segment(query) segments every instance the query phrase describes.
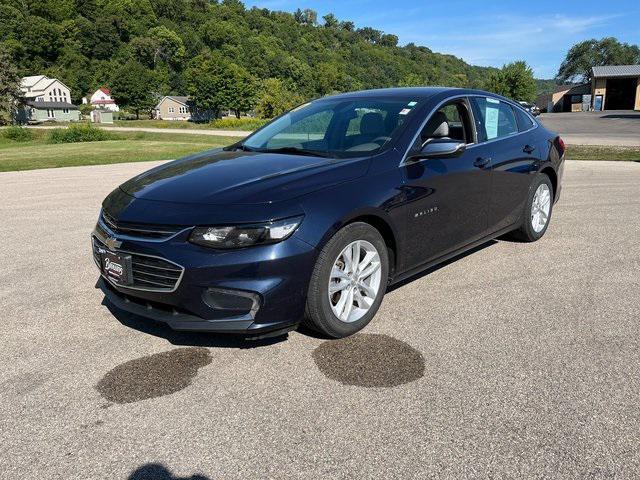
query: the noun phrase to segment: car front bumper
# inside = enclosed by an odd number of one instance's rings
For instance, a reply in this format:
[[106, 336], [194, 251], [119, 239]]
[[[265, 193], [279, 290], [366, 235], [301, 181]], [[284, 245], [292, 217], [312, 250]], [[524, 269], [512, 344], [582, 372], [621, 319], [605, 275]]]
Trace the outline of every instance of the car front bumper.
[[294, 236], [280, 243], [236, 250], [216, 251], [187, 242], [189, 232], [184, 232], [165, 241], [152, 241], [118, 236], [119, 248], [106, 248], [107, 251], [132, 254], [134, 258], [146, 257], [165, 260], [183, 269], [178, 282], [170, 288], [159, 289], [119, 285], [101, 271], [99, 254], [96, 259], [96, 248], [104, 248], [112, 232], [98, 224], [92, 235], [93, 258], [102, 275], [95, 287], [100, 289], [111, 304], [124, 311], [165, 323], [174, 330], [246, 334], [248, 336], [266, 336], [270, 333], [287, 331], [295, 327], [303, 317], [309, 280], [317, 254], [315, 248]]

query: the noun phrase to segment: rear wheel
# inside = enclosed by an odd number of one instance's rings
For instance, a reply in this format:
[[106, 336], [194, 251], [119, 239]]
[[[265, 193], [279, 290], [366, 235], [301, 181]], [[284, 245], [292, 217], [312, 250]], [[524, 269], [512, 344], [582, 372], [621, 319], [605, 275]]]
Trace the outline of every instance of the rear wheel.
[[312, 275], [307, 298], [305, 324], [311, 328], [334, 338], [339, 338], [351, 335], [365, 327], [371, 320], [379, 308], [386, 289], [388, 277], [388, 254], [385, 242], [378, 230], [366, 223], [358, 222], [346, 226], [335, 234], [323, 248], [318, 258]]
[[551, 218], [553, 207], [553, 187], [550, 178], [544, 174], [538, 174], [530, 188], [529, 195], [525, 204], [522, 223], [520, 227], [511, 234], [512, 237], [525, 242], [532, 242], [541, 238], [547, 230]]

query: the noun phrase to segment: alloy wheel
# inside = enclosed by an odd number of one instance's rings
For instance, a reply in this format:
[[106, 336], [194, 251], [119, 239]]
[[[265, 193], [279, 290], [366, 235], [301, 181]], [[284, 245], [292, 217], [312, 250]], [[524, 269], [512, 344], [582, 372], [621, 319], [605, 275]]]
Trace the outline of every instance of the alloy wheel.
[[551, 190], [547, 184], [543, 183], [538, 186], [533, 199], [531, 210], [531, 222], [533, 230], [537, 233], [539, 233], [544, 229], [547, 224], [549, 217], [551, 205]]
[[357, 321], [367, 313], [373, 304], [379, 292], [382, 278], [380, 256], [377, 250], [370, 242], [363, 240], [357, 240], [346, 246], [335, 260], [330, 275], [328, 292], [330, 304], [334, 315], [343, 322], [349, 323]]

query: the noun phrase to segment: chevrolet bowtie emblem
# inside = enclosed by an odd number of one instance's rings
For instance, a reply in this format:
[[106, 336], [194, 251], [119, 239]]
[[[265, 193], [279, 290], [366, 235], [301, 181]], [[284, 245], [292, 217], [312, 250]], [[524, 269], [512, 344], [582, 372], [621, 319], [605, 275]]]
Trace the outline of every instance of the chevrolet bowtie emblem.
[[113, 237], [110, 237], [105, 240], [105, 245], [111, 250], [115, 250], [121, 247], [122, 243], [122, 242]]

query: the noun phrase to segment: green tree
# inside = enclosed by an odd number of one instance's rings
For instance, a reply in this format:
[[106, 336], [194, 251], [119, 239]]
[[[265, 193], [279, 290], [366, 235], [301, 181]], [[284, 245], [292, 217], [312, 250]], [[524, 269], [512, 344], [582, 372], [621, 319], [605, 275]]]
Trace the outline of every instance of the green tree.
[[257, 87], [255, 79], [243, 68], [233, 64], [228, 69], [229, 76], [226, 88], [226, 107], [233, 110], [237, 118], [240, 118], [242, 112], [250, 111], [255, 106], [257, 99]]
[[29, 27], [24, 30], [22, 37], [22, 41], [26, 48], [26, 52], [29, 57], [34, 58], [38, 57], [48, 62], [54, 61], [57, 57], [63, 43], [60, 28], [57, 24], [51, 23], [41, 17], [33, 16], [29, 16], [24, 22]]
[[158, 62], [162, 61], [177, 67], [185, 57], [185, 48], [181, 38], [173, 31], [164, 26], [159, 26], [149, 30], [146, 36], [142, 37], [136, 37], [131, 41], [131, 45], [139, 61], [151, 68], [155, 68]]
[[299, 7], [294, 13], [294, 17], [297, 22], [303, 25], [312, 26], [317, 25], [317, 12], [311, 9], [307, 9], [301, 10]]
[[611, 65], [628, 65], [640, 63], [640, 46], [619, 42], [615, 37], [608, 37], [600, 40], [592, 39], [584, 41], [574, 45], [567, 54], [559, 69], [556, 80], [561, 83], [576, 81], [591, 82], [592, 70], [593, 66]]
[[0, 125], [6, 125], [14, 121], [17, 102], [21, 95], [20, 86], [20, 78], [16, 66], [9, 55], [0, 48]]
[[118, 105], [127, 109], [133, 110], [138, 119], [141, 111], [149, 113], [156, 103], [158, 96], [155, 91], [155, 84], [156, 80], [152, 72], [135, 60], [131, 60], [122, 65], [115, 73], [110, 83], [112, 96]]
[[186, 73], [186, 83], [188, 92], [193, 105], [198, 109], [202, 111], [212, 111], [216, 117], [219, 116], [221, 110], [227, 107], [228, 97], [229, 66], [224, 60], [219, 57], [213, 57], [205, 59], [194, 59], [191, 66]]
[[256, 107], [256, 111], [261, 118], [273, 118], [302, 103], [304, 100], [301, 96], [289, 90], [281, 80], [274, 78], [270, 78], [263, 82], [261, 94]]
[[410, 87], [425, 86], [425, 81], [420, 76], [414, 73], [410, 73], [404, 77], [398, 84], [399, 87]]
[[325, 28], [336, 29], [339, 27], [339, 22], [335, 15], [331, 13], [328, 13], [322, 17], [324, 21], [324, 26]]
[[534, 101], [536, 94], [536, 84], [532, 69], [523, 61], [518, 61], [504, 65], [501, 70], [492, 72], [489, 77], [485, 85], [485, 89], [512, 99], [519, 101]]

